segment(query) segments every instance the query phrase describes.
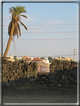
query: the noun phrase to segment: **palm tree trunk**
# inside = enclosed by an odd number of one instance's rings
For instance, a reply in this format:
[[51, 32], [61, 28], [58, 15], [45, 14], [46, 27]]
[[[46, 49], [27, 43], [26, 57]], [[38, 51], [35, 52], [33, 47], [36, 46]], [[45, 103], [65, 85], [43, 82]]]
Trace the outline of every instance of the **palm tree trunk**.
[[6, 57], [9, 50], [9, 49], [11, 42], [13, 34], [14, 28], [14, 23], [13, 21], [12, 26], [11, 33], [8, 41], [6, 49], [4, 55], [4, 57]]

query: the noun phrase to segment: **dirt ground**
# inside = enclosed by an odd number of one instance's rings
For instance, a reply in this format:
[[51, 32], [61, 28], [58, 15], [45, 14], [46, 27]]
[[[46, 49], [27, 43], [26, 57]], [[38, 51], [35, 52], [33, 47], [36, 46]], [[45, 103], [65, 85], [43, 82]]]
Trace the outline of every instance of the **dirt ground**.
[[3, 103], [77, 103], [77, 90], [76, 86], [66, 87], [65, 85], [64, 87], [60, 86], [52, 87], [54, 86], [50, 87], [46, 86], [47, 85], [33, 84], [35, 85], [26, 84], [24, 85], [23, 83], [23, 85], [11, 87], [5, 88], [3, 88]]

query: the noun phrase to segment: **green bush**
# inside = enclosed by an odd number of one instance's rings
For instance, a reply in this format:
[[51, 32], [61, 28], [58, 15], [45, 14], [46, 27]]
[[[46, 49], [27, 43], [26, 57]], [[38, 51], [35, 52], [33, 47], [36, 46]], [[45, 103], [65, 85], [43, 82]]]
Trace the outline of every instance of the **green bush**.
[[15, 57], [17, 56], [14, 56], [15, 61], [17, 61], [19, 60]]
[[41, 57], [41, 59], [46, 59], [43, 57]]
[[71, 62], [73, 62], [72, 58], [70, 61]]
[[54, 62], [54, 59], [52, 57], [48, 57], [49, 62], [52, 63]]
[[14, 56], [14, 59], [16, 59], [16, 56]]
[[58, 58], [60, 58], [59, 56]]
[[23, 61], [26, 62], [26, 59], [22, 58]]
[[10, 57], [5, 57], [8, 59], [10, 59]]

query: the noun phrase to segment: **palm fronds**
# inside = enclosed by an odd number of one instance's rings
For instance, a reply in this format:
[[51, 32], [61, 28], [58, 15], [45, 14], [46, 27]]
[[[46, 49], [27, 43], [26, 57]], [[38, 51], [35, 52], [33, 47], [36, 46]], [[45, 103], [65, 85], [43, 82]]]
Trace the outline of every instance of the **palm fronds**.
[[21, 36], [21, 32], [20, 27], [18, 22], [17, 21], [17, 25], [19, 32], [20, 37]]
[[15, 7], [12, 7], [12, 8], [14, 12], [15, 16], [21, 13], [24, 13], [28, 11], [26, 11], [24, 6], [19, 6], [19, 5]]
[[19, 15], [20, 16], [22, 16], [26, 18], [28, 17], [25, 15], [21, 15], [23, 14]]
[[[22, 23], [20, 19], [22, 19], [20, 17], [22, 16], [26, 18], [27, 18], [27, 16], [20, 13], [28, 12], [26, 11], [24, 6], [19, 6], [18, 4], [18, 6], [10, 8], [9, 7], [9, 11], [12, 15], [12, 19], [9, 25], [8, 29], [8, 33], [10, 36], [12, 29], [12, 22], [14, 22], [14, 28], [13, 32], [13, 36], [14, 38], [16, 34], [18, 39], [19, 36], [20, 34], [21, 37], [21, 32], [19, 23], [18, 22], [18, 21], [23, 25], [26, 30], [27, 30], [27, 27], [23, 24], [25, 23]], [[18, 35], [18, 34], [19, 34], [19, 35]]]
[[23, 25], [26, 30], [28, 30], [26, 26], [19, 20], [19, 22]]

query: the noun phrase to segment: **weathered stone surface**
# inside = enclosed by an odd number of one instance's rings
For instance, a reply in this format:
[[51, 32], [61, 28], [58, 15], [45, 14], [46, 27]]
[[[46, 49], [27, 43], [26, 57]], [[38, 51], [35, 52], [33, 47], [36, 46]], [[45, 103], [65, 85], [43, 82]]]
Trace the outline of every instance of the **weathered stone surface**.
[[72, 62], [72, 63], [68, 61], [63, 61], [59, 62], [61, 61], [57, 62], [57, 60], [53, 62], [50, 66], [50, 74], [48, 76], [44, 75], [45, 76], [40, 75], [40, 77], [38, 74], [38, 78], [39, 77], [37, 81], [43, 84], [44, 83], [45, 83], [49, 86], [52, 86], [60, 84], [62, 85], [66, 85], [77, 84], [77, 67], [75, 66], [77, 66], [76, 62]]
[[[3, 79], [3, 85], [5, 85], [6, 87], [6, 82], [8, 87], [8, 85], [12, 84], [10, 85], [15, 85], [24, 83], [28, 82], [29, 77], [30, 79], [32, 78], [36, 79], [34, 78], [37, 77], [35, 82], [37, 83], [49, 85], [47, 86], [53, 86], [57, 85], [57, 86], [73, 84], [77, 84], [77, 63], [75, 62], [60, 61], [56, 60], [50, 65], [50, 72], [49, 74], [43, 73], [45, 74], [39, 74], [38, 76], [38, 70], [37, 72], [38, 66], [36, 62], [34, 62], [28, 63], [21, 60], [20, 60], [17, 62], [9, 62], [5, 59], [4, 58], [2, 62], [3, 64], [3, 73], [2, 71]], [[34, 81], [33, 79], [32, 83]]]

